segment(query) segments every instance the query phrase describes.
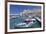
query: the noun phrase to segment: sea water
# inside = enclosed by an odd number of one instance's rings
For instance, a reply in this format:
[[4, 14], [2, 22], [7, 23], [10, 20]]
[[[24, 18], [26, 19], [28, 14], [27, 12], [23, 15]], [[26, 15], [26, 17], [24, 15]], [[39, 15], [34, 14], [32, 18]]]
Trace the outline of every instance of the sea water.
[[[32, 23], [34, 24], [30, 24], [27, 28], [26, 25], [29, 25], [23, 21], [29, 17], [25, 16], [21, 16], [19, 15], [16, 17], [10, 18], [10, 29], [17, 29], [28, 28], [37, 28], [41, 27], [41, 23], [37, 20]], [[17, 27], [17, 24], [21, 24], [22, 23], [25, 23], [25, 25], [22, 24], [20, 28], [18, 25]], [[10, 15], [10, 17], [14, 16], [12, 15]]]

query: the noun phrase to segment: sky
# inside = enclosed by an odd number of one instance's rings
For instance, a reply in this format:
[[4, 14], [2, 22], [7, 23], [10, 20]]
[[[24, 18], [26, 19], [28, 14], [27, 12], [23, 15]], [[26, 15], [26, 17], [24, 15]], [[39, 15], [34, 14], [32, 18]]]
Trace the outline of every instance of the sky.
[[10, 5], [10, 14], [19, 14], [19, 13], [24, 11], [22, 10], [29, 10], [27, 9], [34, 11], [32, 10], [36, 9], [34, 10], [41, 9], [41, 6], [31, 6], [27, 5], [29, 6], [25, 5]]

